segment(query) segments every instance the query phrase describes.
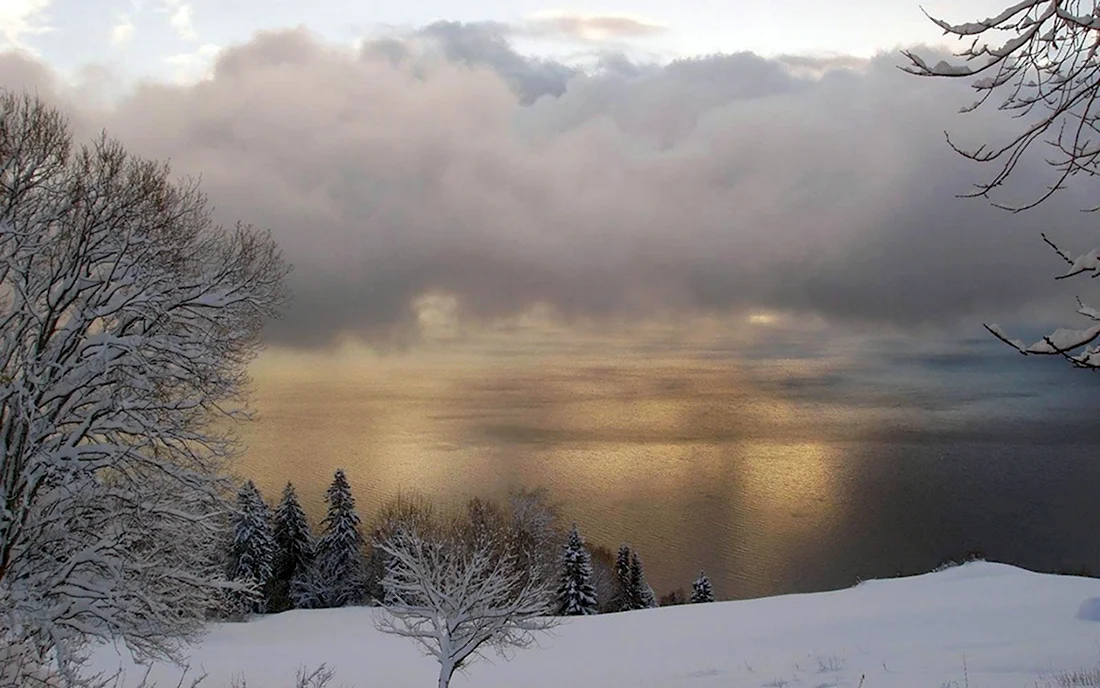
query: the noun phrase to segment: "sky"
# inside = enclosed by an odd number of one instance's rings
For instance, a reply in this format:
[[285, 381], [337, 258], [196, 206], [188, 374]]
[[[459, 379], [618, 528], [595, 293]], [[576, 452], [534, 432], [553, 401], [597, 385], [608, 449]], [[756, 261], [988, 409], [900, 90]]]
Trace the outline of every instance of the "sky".
[[[439, 21], [492, 22], [530, 33], [517, 41], [531, 52], [568, 57], [611, 46], [662, 59], [725, 52], [751, 51], [766, 56], [782, 54], [851, 55], [866, 57], [904, 45], [937, 42], [941, 34], [922, 14], [918, 3], [907, 0], [844, 0], [828, 3], [805, 0], [786, 0], [782, 3], [758, 3], [709, 0], [610, 0], [569, 7], [549, 4], [544, 0], [414, 0], [398, 3], [349, 3], [339, 0], [98, 0], [3, 0], [0, 4], [0, 45], [18, 46], [43, 57], [54, 67], [71, 72], [91, 63], [110, 66], [131, 78], [188, 79], [201, 75], [219, 49], [248, 40], [255, 32], [303, 26], [332, 42], [353, 44], [369, 36], [400, 35]], [[935, 1], [922, 4], [928, 13], [953, 19], [987, 16], [999, 10], [999, 0]]]
[[[67, 112], [79, 138], [106, 129], [139, 155], [170, 160], [176, 174], [201, 176], [217, 220], [269, 227], [295, 268], [288, 317], [269, 328], [272, 345], [308, 350], [354, 341], [383, 349], [550, 327], [660, 327], [679, 319], [722, 317], [735, 329], [774, 326], [900, 334], [953, 329], [972, 337], [984, 321], [1043, 324], [1072, 316], [1074, 293], [1052, 279], [1059, 265], [1037, 236], [1045, 229], [1075, 252], [1088, 250], [1088, 188], [1073, 188], [1031, 213], [1013, 216], [980, 201], [956, 198], [990, 173], [950, 152], [943, 131], [976, 145], [1014, 132], [1012, 121], [991, 110], [957, 114], [972, 98], [965, 83], [920, 79], [900, 72], [900, 47], [920, 44], [931, 59], [948, 50], [916, 2], [878, 1], [756, 3], [633, 0], [565, 8], [522, 2], [416, 0], [383, 4], [226, 0], [1, 0], [0, 86], [31, 89]], [[998, 0], [926, 3], [924, 10], [963, 22], [997, 12]], [[1051, 172], [1038, 158], [1024, 160], [1004, 194], [1028, 194], [1049, 181]]]

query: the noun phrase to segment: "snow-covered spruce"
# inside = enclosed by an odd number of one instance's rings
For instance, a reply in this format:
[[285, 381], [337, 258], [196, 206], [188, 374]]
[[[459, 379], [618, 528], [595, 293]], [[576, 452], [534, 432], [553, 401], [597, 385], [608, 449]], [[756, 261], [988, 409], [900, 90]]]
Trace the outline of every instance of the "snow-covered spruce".
[[316, 545], [305, 514], [298, 500], [293, 484], [288, 482], [284, 489], [281, 500], [274, 513], [273, 527], [276, 549], [270, 611], [279, 611], [293, 606], [289, 597], [292, 583], [311, 566], [314, 558]]
[[640, 558], [636, 551], [631, 551], [630, 574], [631, 597], [635, 602], [635, 609], [643, 609], [654, 608], [658, 606], [656, 596], [653, 589], [648, 583], [645, 576]]
[[212, 223], [209, 208], [194, 182], [172, 182], [167, 166], [134, 157], [105, 135], [82, 147], [74, 145], [64, 117], [35, 98], [0, 90], [0, 161], [4, 191], [0, 196], [0, 378], [0, 604], [1, 643], [22, 643], [67, 678], [73, 677], [91, 637], [112, 638], [143, 657], [175, 654], [180, 640], [197, 634], [227, 586], [224, 552], [230, 525], [229, 485], [222, 476], [235, 443], [224, 431], [226, 414], [241, 418], [246, 366], [257, 350], [263, 320], [280, 310], [286, 267], [270, 237], [243, 225], [228, 231]]
[[590, 555], [575, 523], [570, 530], [564, 550], [560, 585], [558, 591], [559, 613], [563, 615], [591, 615], [597, 613], [597, 603], [595, 590], [592, 584], [592, 569]]
[[701, 571], [698, 578], [692, 583], [692, 592], [690, 600], [691, 603], [707, 603], [715, 601], [713, 590], [710, 582], [705, 573]]
[[616, 558], [615, 570], [618, 584], [618, 599], [617, 610], [622, 611], [636, 610], [636, 597], [632, 594], [633, 588], [631, 583], [630, 566], [632, 550], [629, 544], [622, 544], [619, 549]]
[[297, 607], [339, 607], [365, 602], [367, 581], [364, 554], [364, 540], [350, 485], [343, 469], [336, 469], [332, 483], [326, 492], [327, 513], [322, 522], [322, 535], [318, 541], [313, 564], [293, 583], [292, 596]]
[[618, 579], [620, 591], [620, 598], [618, 608], [622, 611], [644, 609], [657, 607], [657, 601], [655, 593], [646, 580], [640, 559], [635, 550], [628, 544], [623, 544], [620, 548], [616, 561], [616, 572]]
[[241, 611], [248, 613], [264, 613], [267, 609], [266, 591], [274, 576], [276, 545], [271, 523], [271, 512], [253, 481], [249, 480], [240, 487], [237, 498], [237, 508], [234, 518], [234, 539], [229, 558], [229, 578], [248, 587], [237, 593], [238, 606]]

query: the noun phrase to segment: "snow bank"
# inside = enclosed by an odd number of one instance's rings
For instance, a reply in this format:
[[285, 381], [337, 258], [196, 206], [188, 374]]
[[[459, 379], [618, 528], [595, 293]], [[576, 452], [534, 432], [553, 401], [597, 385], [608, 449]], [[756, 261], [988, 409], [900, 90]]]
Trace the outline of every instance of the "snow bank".
[[[865, 674], [864, 687], [926, 688], [954, 681], [964, 684], [964, 662], [970, 687], [1029, 686], [1054, 671], [1100, 667], [1100, 580], [1033, 573], [1002, 564], [975, 562], [921, 576], [868, 582], [840, 591], [657, 609], [569, 620], [543, 639], [540, 647], [520, 652], [511, 660], [476, 661], [465, 676], [455, 676], [452, 686], [556, 688], [760, 686], [783, 687], [857, 686]], [[318, 611], [293, 611], [240, 624], [218, 624], [194, 651], [192, 665], [210, 672], [206, 688], [220, 688], [243, 674], [252, 688], [288, 687], [297, 667], [325, 663], [337, 670], [335, 685], [396, 688], [435, 685], [437, 665], [417, 652], [409, 641], [379, 633], [372, 624], [374, 609], [353, 608]], [[153, 675], [174, 686], [180, 672], [157, 667]], [[97, 658], [102, 668], [118, 667], [119, 657], [106, 651]]]

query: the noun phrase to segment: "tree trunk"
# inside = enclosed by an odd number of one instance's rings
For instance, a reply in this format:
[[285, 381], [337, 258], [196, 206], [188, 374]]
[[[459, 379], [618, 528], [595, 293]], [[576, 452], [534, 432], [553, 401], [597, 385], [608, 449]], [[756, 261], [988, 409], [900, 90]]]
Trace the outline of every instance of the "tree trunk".
[[449, 688], [449, 683], [455, 669], [454, 663], [449, 662], [441, 662], [438, 684], [438, 688]]

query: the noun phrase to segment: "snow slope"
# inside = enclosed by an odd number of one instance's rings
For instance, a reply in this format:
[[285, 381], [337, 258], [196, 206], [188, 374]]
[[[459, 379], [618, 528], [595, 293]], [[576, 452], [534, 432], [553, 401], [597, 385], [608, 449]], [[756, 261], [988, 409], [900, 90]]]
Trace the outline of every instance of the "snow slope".
[[[937, 688], [949, 682], [980, 688], [1035, 686], [1057, 672], [1100, 668], [1100, 580], [1033, 573], [1002, 564], [977, 562], [916, 577], [872, 581], [841, 591], [639, 611], [569, 620], [543, 639], [541, 647], [520, 652], [510, 660], [476, 661], [451, 686], [556, 688], [749, 686], [763, 688], [858, 686], [864, 674], [864, 687]], [[381, 634], [373, 626], [374, 608], [349, 608], [319, 611], [295, 611], [237, 624], [218, 624], [194, 651], [192, 665], [210, 673], [204, 686], [218, 688], [244, 674], [251, 688], [290, 686], [295, 669], [324, 662], [337, 671], [335, 685], [395, 688], [436, 685], [437, 665], [406, 640]], [[179, 671], [157, 666], [153, 675], [175, 686]], [[106, 651], [96, 659], [100, 667], [119, 666], [119, 657]]]

